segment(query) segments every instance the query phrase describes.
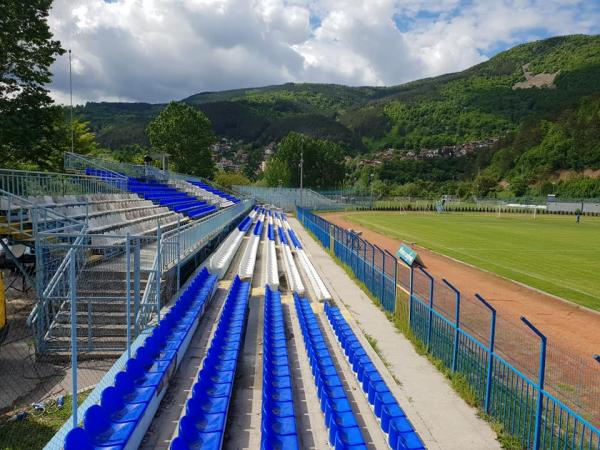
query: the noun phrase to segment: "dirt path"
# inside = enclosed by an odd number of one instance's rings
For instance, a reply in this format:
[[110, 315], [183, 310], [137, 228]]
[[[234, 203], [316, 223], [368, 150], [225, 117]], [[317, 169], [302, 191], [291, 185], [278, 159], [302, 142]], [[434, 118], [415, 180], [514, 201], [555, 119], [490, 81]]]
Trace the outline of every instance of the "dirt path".
[[[497, 310], [499, 315], [520, 322], [519, 317], [524, 315], [546, 334], [550, 343], [554, 343], [582, 358], [591, 360], [593, 354], [600, 353], [600, 314], [588, 310], [502, 278], [493, 274], [467, 265], [421, 247], [418, 247], [419, 254], [430, 273], [438, 278], [446, 278], [465, 294], [472, 295], [477, 292], [486, 298]], [[341, 212], [322, 214], [330, 221], [339, 226], [362, 231], [362, 236], [367, 240], [394, 253], [402, 242], [376, 232], [350, 221], [346, 218], [350, 213]]]

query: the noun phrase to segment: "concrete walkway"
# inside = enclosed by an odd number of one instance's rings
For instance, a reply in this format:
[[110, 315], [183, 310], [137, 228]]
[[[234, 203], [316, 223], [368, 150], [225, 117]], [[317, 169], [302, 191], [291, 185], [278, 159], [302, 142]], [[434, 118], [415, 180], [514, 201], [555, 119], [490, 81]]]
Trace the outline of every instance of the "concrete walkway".
[[[501, 448], [493, 431], [488, 424], [477, 416], [477, 411], [466, 404], [454, 391], [445, 377], [424, 357], [417, 354], [412, 345], [393, 325], [327, 253], [319, 244], [312, 239], [296, 219], [288, 218], [289, 222], [304, 244], [304, 249], [319, 272], [337, 304], [342, 309], [350, 325], [377, 340], [377, 346], [393, 378], [398, 380], [399, 384], [388, 384], [426, 445], [428, 449], [463, 450], [489, 450]], [[363, 347], [368, 348], [364, 343], [366, 339], [362, 336]]]

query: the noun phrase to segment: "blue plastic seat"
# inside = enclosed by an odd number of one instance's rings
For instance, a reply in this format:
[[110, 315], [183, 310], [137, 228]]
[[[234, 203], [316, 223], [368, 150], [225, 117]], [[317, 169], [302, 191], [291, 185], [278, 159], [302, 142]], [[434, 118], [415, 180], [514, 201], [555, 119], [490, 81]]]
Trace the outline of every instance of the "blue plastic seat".
[[69, 431], [65, 438], [64, 450], [94, 450], [94, 446], [91, 438], [88, 432], [80, 427], [76, 427]]
[[146, 403], [126, 403], [118, 389], [113, 386], [109, 386], [102, 391], [101, 396], [101, 405], [108, 413], [111, 421], [116, 422], [138, 422], [144, 413], [147, 405]]
[[122, 371], [115, 375], [115, 387], [126, 403], [147, 403], [152, 399], [156, 392], [156, 387], [137, 387], [134, 382], [130, 374]]
[[182, 417], [179, 424], [179, 437], [190, 447], [194, 449], [211, 450], [220, 450], [221, 448], [223, 434], [222, 431], [208, 432], [202, 432], [197, 429], [193, 419], [187, 416]]
[[135, 422], [129, 422], [121, 423], [111, 422], [108, 412], [101, 406], [97, 405], [92, 405], [86, 412], [84, 418], [84, 429], [89, 433], [93, 443], [97, 446], [114, 446], [126, 444], [133, 432], [136, 424]]

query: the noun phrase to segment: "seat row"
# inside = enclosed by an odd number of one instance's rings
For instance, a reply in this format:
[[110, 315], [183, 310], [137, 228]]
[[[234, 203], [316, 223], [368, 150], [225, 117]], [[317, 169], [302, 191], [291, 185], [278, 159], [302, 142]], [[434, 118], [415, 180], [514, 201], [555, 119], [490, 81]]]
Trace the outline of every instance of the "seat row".
[[225, 208], [234, 204], [233, 202], [222, 197], [214, 193], [208, 191], [185, 180], [174, 180], [172, 183], [177, 189], [188, 193], [204, 200], [221, 208]]
[[213, 194], [217, 195], [222, 198], [230, 201], [235, 204], [241, 202], [238, 198], [232, 195], [226, 193], [212, 186], [202, 182], [195, 180], [188, 180], [189, 183]]
[[304, 294], [305, 290], [304, 286], [297, 267], [292, 254], [290, 246], [283, 227], [278, 227], [279, 243], [280, 241], [283, 258], [284, 267], [288, 284], [288, 285], [292, 291], [302, 295]]
[[374, 413], [380, 422], [381, 428], [388, 436], [388, 443], [393, 450], [423, 450], [425, 447], [385, 382], [338, 308], [330, 305], [327, 301], [325, 305], [325, 311], [329, 321], [336, 335], [369, 402], [374, 409]]
[[325, 416], [325, 424], [329, 431], [329, 443], [337, 450], [367, 450], [366, 444], [349, 402], [344, 388], [315, 315], [308, 301], [294, 293], [294, 299], [297, 315], [303, 335], [305, 345], [315, 382], [322, 412]]
[[250, 286], [250, 282], [242, 282], [236, 276], [230, 289], [214, 335], [196, 382], [192, 388], [192, 396], [187, 400], [185, 414], [179, 421], [178, 435], [171, 443], [170, 450], [188, 450], [193, 449], [218, 450], [222, 447], [230, 401], [232, 395], [238, 359], [244, 341]]
[[127, 187], [130, 191], [136, 193], [146, 199], [167, 207], [172, 210], [184, 214], [192, 219], [201, 218], [216, 211], [217, 207], [184, 192], [179, 191], [175, 188], [166, 184], [157, 182], [133, 178], [129, 178]]
[[136, 199], [118, 200], [106, 202], [55, 207], [54, 211], [72, 218], [79, 217], [91, 217], [114, 213], [131, 211], [154, 206], [154, 204], [150, 201], [142, 199], [136, 196]]
[[306, 254], [298, 238], [287, 221], [285, 217], [282, 220], [283, 227], [285, 228], [291, 242], [295, 248], [295, 253], [297, 257], [299, 265], [302, 267], [309, 280], [317, 299], [321, 301], [331, 300], [331, 295], [314, 266]]
[[83, 426], [72, 429], [65, 438], [65, 450], [114, 450], [138, 447], [165, 393], [167, 386], [188, 346], [216, 286], [216, 277], [204, 269], [197, 274], [157, 326], [137, 350], [135, 355], [126, 362], [125, 369], [116, 374], [113, 386], [106, 387], [101, 393], [100, 404], [89, 407], [84, 415]]
[[257, 210], [252, 210], [246, 218], [240, 223], [236, 229], [232, 231], [228, 237], [222, 242], [209, 259], [208, 266], [212, 272], [216, 274], [219, 279], [223, 278], [229, 267], [236, 253], [239, 248], [244, 237], [250, 228], [257, 214]]
[[238, 272], [241, 279], [252, 279], [254, 271], [258, 249], [262, 236], [263, 222], [260, 218], [255, 225], [252, 235], [250, 236], [248, 244], [242, 256], [240, 263]]
[[279, 276], [275, 240], [275, 228], [272, 222], [272, 217], [269, 217], [269, 222], [267, 234], [268, 239], [266, 245], [267, 245], [266, 252], [266, 277], [268, 286], [274, 289], [278, 289], [279, 285]]
[[148, 218], [142, 218], [122, 224], [119, 228], [114, 228], [109, 231], [102, 232], [102, 235], [93, 235], [91, 239], [93, 246], [97, 246], [112, 245], [124, 242], [126, 234], [135, 235], [142, 235], [156, 233], [159, 225], [163, 233], [176, 227], [182, 216], [174, 212], [170, 212], [157, 217], [155, 215]]
[[298, 441], [291, 378], [283, 314], [279, 290], [272, 290], [266, 285], [265, 294], [263, 344], [264, 348], [263, 357], [263, 383], [261, 429], [261, 450], [298, 449]]

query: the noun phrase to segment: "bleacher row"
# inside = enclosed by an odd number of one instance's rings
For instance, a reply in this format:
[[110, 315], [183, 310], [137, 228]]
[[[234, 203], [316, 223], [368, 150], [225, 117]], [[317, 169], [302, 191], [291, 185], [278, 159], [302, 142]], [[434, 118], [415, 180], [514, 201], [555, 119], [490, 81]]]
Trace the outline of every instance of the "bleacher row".
[[249, 230], [258, 214], [258, 208], [254, 208], [249, 214], [227, 238], [222, 242], [209, 259], [207, 265], [211, 272], [217, 275], [219, 279], [223, 278], [233, 259], [239, 248], [244, 237]]
[[306, 254], [300, 242], [295, 233], [289, 224], [284, 214], [282, 214], [282, 223], [284, 228], [288, 234], [298, 260], [308, 278], [316, 297], [320, 301], [331, 300], [331, 295], [318, 274], [312, 263]]
[[[303, 247], [282, 213], [255, 207], [213, 254], [207, 264], [210, 270], [202, 269], [181, 293], [174, 304], [122, 371], [115, 376], [114, 385], [103, 389], [100, 405], [91, 406], [84, 415], [83, 427], [70, 430], [65, 442], [65, 450], [112, 450], [137, 448], [150, 425], [168, 386], [216, 289], [216, 283], [228, 270], [245, 236], [250, 232], [245, 251], [219, 317], [217, 326], [185, 407], [185, 413], [178, 423], [178, 430], [170, 445], [170, 450], [222, 449], [240, 353], [244, 345], [251, 281], [241, 281], [240, 273], [252, 280], [257, 253], [254, 249], [264, 233], [267, 238], [267, 251], [278, 239], [282, 250], [287, 249], [299, 280], [300, 276], [289, 246], [291, 241], [296, 255]], [[286, 329], [279, 289], [265, 285], [263, 343], [263, 384], [261, 414], [261, 449], [299, 449], [296, 411], [293, 399], [293, 381], [288, 358]], [[329, 444], [337, 450], [359, 450], [367, 447], [320, 325], [309, 301], [294, 290], [294, 304], [321, 409], [328, 432]], [[415, 450], [424, 448], [405, 415], [338, 310], [326, 303], [326, 313], [373, 408], [393, 450]], [[305, 274], [316, 278], [310, 282], [313, 288], [323, 283], [316, 271], [311, 275], [303, 259], [297, 256]]]
[[100, 404], [88, 407], [83, 420], [83, 428], [78, 427], [71, 430], [65, 438], [65, 450], [92, 450], [96, 449], [111, 450], [137, 448], [152, 420], [165, 393], [169, 380], [177, 369], [204, 312], [216, 288], [216, 277], [203, 268], [190, 283], [158, 325], [137, 350], [136, 355], [127, 361], [126, 368], [115, 375], [114, 385], [107, 387], [102, 391]]
[[237, 275], [234, 280], [220, 317], [218, 325], [197, 380], [193, 386], [192, 393], [186, 404], [186, 412], [179, 422], [178, 436], [171, 443], [171, 450], [207, 449], [220, 449], [222, 446], [229, 407], [234, 385], [238, 358], [244, 341], [250, 286], [250, 282], [241, 282]]
[[310, 363], [326, 426], [329, 431], [329, 442], [335, 449], [345, 449], [362, 450], [367, 448], [359, 426], [353, 412], [337, 370], [323, 336], [322, 331], [308, 300], [300, 297], [294, 292], [294, 300], [298, 319], [302, 331], [307, 355]]
[[291, 375], [287, 347], [287, 340], [280, 294], [278, 290], [272, 290], [266, 285], [265, 292], [263, 342], [264, 349], [263, 356], [263, 380], [261, 430], [261, 449], [265, 450], [276, 449], [288, 449], [292, 450], [298, 448], [298, 440], [296, 426], [296, 417], [294, 407]]
[[197, 219], [213, 213], [219, 208], [184, 192], [182, 192], [171, 186], [155, 181], [146, 181], [129, 177], [127, 185], [128, 190], [137, 194], [160, 205], [165, 206], [174, 211], [183, 214], [191, 219]]
[[194, 180], [177, 180], [168, 184], [149, 178], [141, 178], [125, 177], [114, 172], [102, 169], [87, 168], [84, 173], [105, 180], [109, 180], [117, 178], [124, 179], [128, 190], [140, 196], [157, 204], [168, 207], [173, 211], [183, 214], [191, 219], [198, 219], [213, 213], [217, 210], [241, 202], [238, 198], [200, 181]]
[[305, 289], [299, 272], [293, 257], [290, 245], [286, 235], [282, 220], [283, 220], [283, 215], [277, 211], [276, 216], [275, 223], [277, 227], [277, 234], [281, 248], [283, 258], [284, 268], [287, 278], [289, 287], [292, 292], [296, 292], [300, 295], [304, 295]]
[[381, 426], [383, 432], [387, 434], [390, 447], [394, 450], [423, 450], [424, 446], [400, 406], [349, 325], [338, 308], [325, 303], [325, 313], [350, 364]]

